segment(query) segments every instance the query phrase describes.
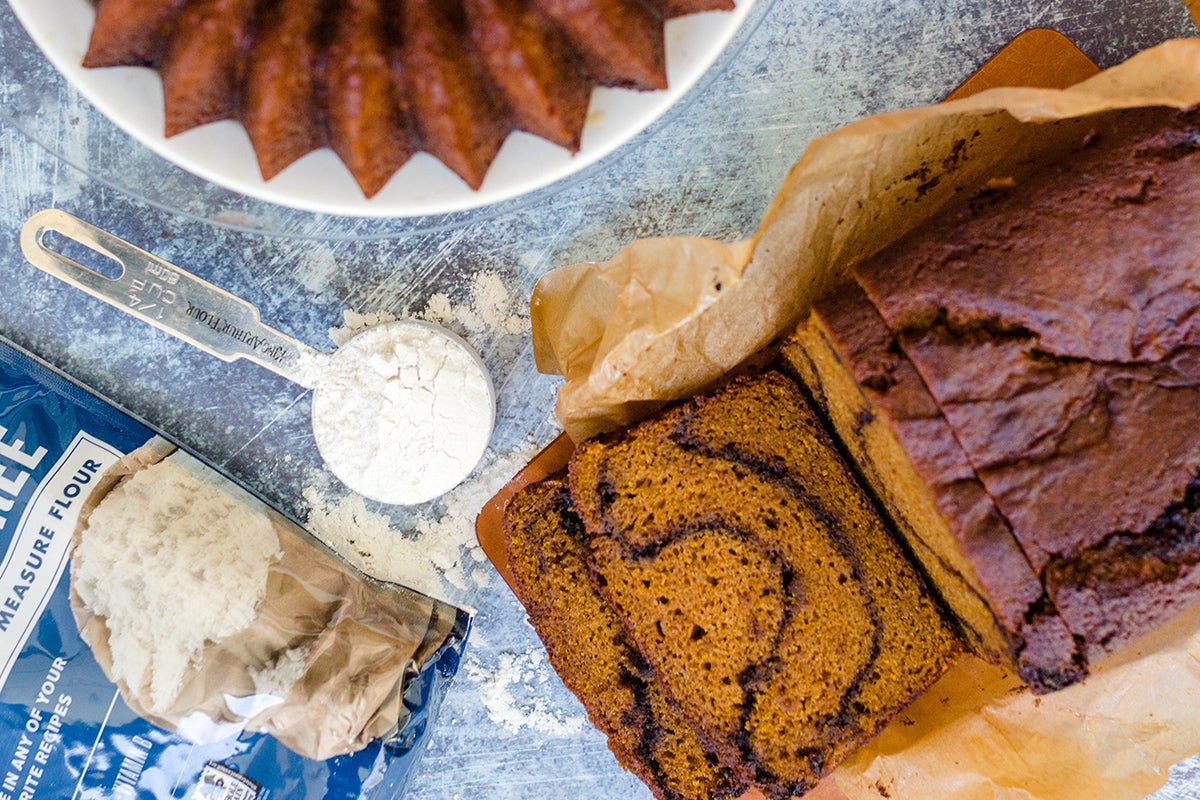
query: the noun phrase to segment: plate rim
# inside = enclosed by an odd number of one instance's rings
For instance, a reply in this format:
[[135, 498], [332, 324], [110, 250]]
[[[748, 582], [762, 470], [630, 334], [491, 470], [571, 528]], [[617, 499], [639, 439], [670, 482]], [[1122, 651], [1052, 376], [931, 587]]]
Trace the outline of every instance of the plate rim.
[[[660, 120], [719, 64], [759, 0], [736, 0], [733, 10], [703, 12], [665, 20], [670, 86], [665, 90], [646, 92], [595, 87], [589, 102], [589, 122], [580, 151], [573, 156], [557, 146], [519, 130], [508, 135], [480, 190], [472, 190], [430, 154], [419, 151], [374, 198], [364, 198], [347, 169], [327, 145], [303, 157], [270, 181], [263, 181], [243, 127], [236, 121], [215, 122], [169, 139], [162, 132], [161, 82], [156, 70], [143, 67], [84, 68], [80, 62], [94, 19], [93, 5], [85, 0], [9, 0], [9, 5], [34, 45], [58, 72], [98, 112], [137, 143], [173, 165], [205, 181], [239, 195], [304, 212], [363, 218], [412, 218], [444, 215], [484, 208], [526, 196], [575, 176], [614, 153]], [[111, 86], [119, 80], [153, 84], [159, 96], [147, 120], [121, 112]], [[225, 147], [237, 148], [236, 156], [250, 160], [249, 174], [232, 177], [212, 165], [229, 152]], [[615, 129], [597, 134], [596, 117], [606, 126], [611, 103], [640, 101], [641, 109], [618, 117]], [[719, 33], [694, 55], [689, 51], [696, 34], [715, 27]], [[87, 18], [76, 24], [74, 36], [52, 23], [66, 14]], [[414, 192], [391, 188], [409, 182], [425, 187], [431, 179], [439, 195], [431, 200], [423, 188]], [[200, 159], [190, 154], [200, 136], [200, 148], [225, 145], [216, 153]], [[340, 194], [334, 197], [326, 193], [325, 176], [335, 181]], [[544, 169], [519, 169], [522, 160], [534, 160]], [[298, 192], [293, 183], [308, 183], [308, 190]], [[505, 177], [505, 171], [521, 173], [518, 178]]]

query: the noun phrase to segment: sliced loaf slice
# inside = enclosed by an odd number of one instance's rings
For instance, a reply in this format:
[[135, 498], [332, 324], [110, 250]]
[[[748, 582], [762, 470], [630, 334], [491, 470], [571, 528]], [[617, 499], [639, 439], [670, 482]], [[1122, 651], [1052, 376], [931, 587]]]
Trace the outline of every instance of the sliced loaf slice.
[[506, 506], [503, 529], [514, 589], [545, 646], [553, 668], [584, 705], [593, 724], [608, 736], [608, 743], [618, 762], [645, 782], [658, 800], [711, 800], [739, 795], [745, 788], [704, 749], [695, 733], [680, 717], [654, 682], [650, 669], [628, 639], [618, 618], [593, 586], [587, 574], [585, 544], [564, 483], [551, 479], [525, 487]]
[[957, 639], [925, 585], [850, 474], [795, 383], [776, 372], [737, 381], [617, 435], [583, 443], [570, 464], [571, 498], [588, 534], [590, 566], [598, 586], [618, 612], [664, 688], [702, 738], [727, 764], [777, 798], [806, 791], [946, 670], [958, 649]]
[[1200, 598], [1200, 442], [1195, 418], [1200, 396], [1200, 242], [1196, 221], [1200, 206], [1200, 111], [1143, 108], [1097, 116], [1077, 152], [1023, 180], [996, 187], [914, 232], [856, 268], [855, 275], [936, 401], [989, 495], [1007, 521], [1058, 610], [1094, 660], [1152, 629]]
[[1086, 675], [1086, 657], [1044, 589], [1004, 519], [992, 503], [933, 398], [864, 293], [852, 283], [818, 301], [809, 319], [783, 343], [780, 362], [804, 383], [866, 483], [961, 626], [964, 640], [976, 654], [1014, 669], [1035, 691], [1050, 691], [1074, 683]]

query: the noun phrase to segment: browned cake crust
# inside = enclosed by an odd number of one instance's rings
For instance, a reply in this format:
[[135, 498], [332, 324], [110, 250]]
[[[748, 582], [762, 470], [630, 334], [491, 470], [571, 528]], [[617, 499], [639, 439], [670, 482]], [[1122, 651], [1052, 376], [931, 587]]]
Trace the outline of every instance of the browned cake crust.
[[403, 0], [405, 22], [401, 56], [415, 122], [424, 148], [444, 163], [473, 188], [478, 188], [510, 129], [510, 124], [487, 83], [483, 66], [469, 47], [464, 19], [460, 9], [442, 0]]
[[653, 0], [653, 5], [658, 8], [663, 17], [670, 18], [699, 12], [732, 10], [735, 6], [732, 0]]
[[241, 108], [241, 118], [255, 150], [263, 178], [269, 179], [304, 155], [326, 144], [324, 125], [319, 110], [316, 74], [321, 16], [320, 5], [307, 0], [278, 0], [267, 13], [267, 21], [252, 43], [246, 67], [244, 92]]
[[131, 66], [158, 66], [171, 32], [187, 0], [100, 0], [96, 5], [96, 19], [83, 62], [84, 67]]
[[525, 0], [463, 0], [470, 24], [471, 40], [481, 57], [488, 74], [501, 93], [517, 128], [540, 136], [573, 152], [578, 152], [593, 84], [566, 41], [546, 18], [536, 13]]
[[667, 85], [665, 47], [662, 20], [654, 9], [638, 0], [531, 0], [539, 10], [558, 25], [575, 47], [592, 78], [599, 84], [645, 90], [664, 89]]
[[513, 577], [513, 588], [547, 649], [549, 660], [566, 685], [581, 699], [593, 724], [607, 735], [609, 746], [620, 764], [643, 780], [659, 800], [710, 800], [738, 795], [745, 789], [704, 750], [694, 732], [676, 713], [654, 681], [647, 663], [630, 643], [620, 621], [593, 586], [587, 574], [586, 555], [579, 521], [571, 509], [569, 493], [563, 482], [552, 479], [526, 487], [511, 500], [505, 511], [503, 533]]
[[1004, 520], [985, 491], [936, 403], [861, 288], [850, 283], [819, 301], [810, 316], [783, 344], [780, 361], [809, 391], [819, 412], [830, 424], [849, 457], [953, 614], [973, 652], [1014, 669], [1036, 691], [1051, 691], [1073, 683], [1086, 676], [1086, 657], [1046, 593]]
[[417, 150], [415, 132], [410, 125], [402, 82], [396, 81], [392, 71], [390, 46], [383, 0], [342, 0], [340, 14], [334, 15], [326, 55], [324, 95], [330, 145], [350, 170], [366, 197], [374, 196]]
[[734, 8], [731, 0], [359, 0], [340, 4], [300, 0], [98, 0], [96, 20], [83, 62], [86, 67], [150, 66], [163, 72], [167, 137], [219, 120], [239, 119], [248, 131], [263, 175], [267, 180], [311, 150], [330, 144], [368, 198], [379, 191], [416, 150], [431, 153], [473, 188], [479, 188], [508, 133], [519, 128], [575, 153], [580, 146], [593, 86], [602, 85], [642, 89], [667, 88], [663, 18], [694, 12]]
[[957, 650], [957, 640], [921, 581], [845, 468], [795, 384], [777, 373], [736, 381], [723, 391], [690, 402], [622, 434], [581, 444], [570, 464], [571, 499], [589, 537], [589, 562], [598, 586], [624, 621], [662, 686], [704, 741], [727, 764], [778, 798], [808, 789], [942, 673]]
[[1200, 123], [1195, 113], [1145, 109], [1103, 117], [1075, 155], [1008, 190], [992, 191], [913, 234], [858, 269], [860, 281], [936, 400], [980, 478], [1074, 633], [1084, 637], [1093, 658], [1139, 635], [1200, 595], [1200, 530], [1196, 524], [1194, 484], [1200, 474], [1200, 442], [1196, 422], [1200, 382], [1200, 241], [1195, 218], [1200, 202]]
[[178, 21], [177, 32], [168, 43], [160, 69], [163, 82], [166, 136], [173, 136], [204, 124], [238, 117], [244, 77], [245, 54], [250, 42], [250, 25], [256, 0], [193, 0], [184, 10]]

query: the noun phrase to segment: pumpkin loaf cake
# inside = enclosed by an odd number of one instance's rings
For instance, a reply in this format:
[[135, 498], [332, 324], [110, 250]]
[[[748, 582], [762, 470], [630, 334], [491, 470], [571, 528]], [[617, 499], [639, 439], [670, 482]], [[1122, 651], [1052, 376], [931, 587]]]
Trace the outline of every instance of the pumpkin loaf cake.
[[819, 413], [827, 420], [857, 470], [905, 541], [959, 624], [963, 639], [976, 654], [1015, 670], [1034, 691], [1051, 691], [1076, 682], [1086, 674], [1086, 656], [1054, 607], [1007, 524], [982, 487], [942, 413], [861, 288], [850, 283], [817, 302], [809, 318], [782, 344], [780, 362], [807, 388]]
[[1200, 394], [1200, 113], [1151, 108], [1103, 116], [1075, 154], [1005, 189], [998, 187], [939, 217], [858, 267], [857, 278], [939, 407], [985, 489], [1007, 522], [1058, 611], [1094, 659], [1152, 628], [1200, 596], [1200, 436], [1196, 418]]
[[591, 583], [587, 573], [585, 544], [579, 521], [571, 509], [569, 493], [563, 481], [552, 479], [527, 486], [508, 503], [502, 528], [515, 591], [545, 645], [550, 662], [569, 689], [581, 699], [593, 724], [608, 736], [608, 744], [621, 765], [643, 780], [658, 800], [711, 800], [736, 796], [746, 789], [703, 748], [694, 731], [682, 720], [656, 684], [647, 664], [630, 642], [618, 618]]
[[147, 66], [162, 73], [167, 137], [225, 118], [243, 122], [266, 180], [312, 150], [329, 145], [344, 162], [367, 197], [377, 193], [416, 151], [426, 151], [440, 160], [472, 188], [478, 188], [509, 132], [518, 128], [576, 153], [580, 146], [592, 90], [596, 85], [655, 91], [667, 87], [664, 21], [687, 13], [733, 9], [733, 0], [345, 0], [336, 3], [305, 0], [96, 0], [96, 19], [83, 61], [84, 67]]
[[738, 379], [723, 390], [677, 407], [622, 433], [585, 442], [577, 448], [568, 470], [572, 502], [586, 532], [592, 578], [624, 623], [660, 685], [707, 746], [726, 764], [776, 798], [807, 790], [937, 678], [954, 659], [957, 638], [919, 576], [851, 476], [795, 383], [774, 371], [759, 377]]
[[853, 268], [851, 284], [817, 301], [810, 316], [782, 345], [776, 371], [738, 379], [637, 425], [578, 445], [569, 467], [567, 490], [585, 548], [588, 577], [673, 707], [720, 763], [779, 798], [806, 790], [941, 674], [962, 638], [968, 647], [1014, 669], [1035, 691], [1050, 691], [1083, 679], [1090, 664], [1200, 599], [1200, 240], [1200, 112], [1150, 108], [1097, 115], [1076, 148], [1051, 165], [988, 186]]

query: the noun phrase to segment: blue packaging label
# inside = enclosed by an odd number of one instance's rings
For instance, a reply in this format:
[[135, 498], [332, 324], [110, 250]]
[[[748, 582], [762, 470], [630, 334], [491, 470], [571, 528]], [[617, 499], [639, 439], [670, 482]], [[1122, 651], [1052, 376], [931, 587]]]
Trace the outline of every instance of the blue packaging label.
[[267, 735], [241, 732], [214, 743], [198, 744], [145, 720], [127, 706], [80, 636], [70, 602], [68, 559], [70, 542], [84, 502], [100, 474], [118, 460], [155, 437], [156, 433], [0, 339], [0, 547], [5, 552], [0, 567], [0, 800], [319, 800], [382, 800], [400, 795], [429, 724], [458, 665], [470, 618], [460, 611], [454, 633], [434, 657], [419, 666], [404, 694], [410, 719], [395, 735], [350, 754], [318, 762], [301, 757]]
[[19, 519], [4, 518], [0, 533], [12, 536], [0, 570], [0, 652], [0, 686], [5, 684], [18, 655], [46, 607], [63, 574], [67, 561], [68, 547], [84, 501], [99, 475], [118, 461], [123, 454], [113, 447], [80, 431], [48, 470], [41, 467], [48, 450], [39, 445], [29, 454], [22, 449], [23, 441], [5, 442], [6, 431], [0, 426], [0, 493], [10, 488], [15, 490], [9, 497], [10, 513], [16, 509], [16, 499], [25, 486], [33, 489]]

